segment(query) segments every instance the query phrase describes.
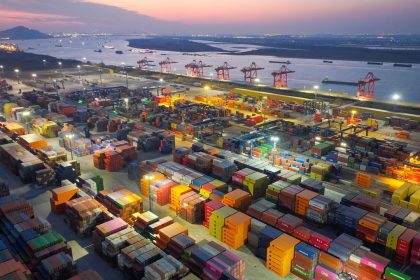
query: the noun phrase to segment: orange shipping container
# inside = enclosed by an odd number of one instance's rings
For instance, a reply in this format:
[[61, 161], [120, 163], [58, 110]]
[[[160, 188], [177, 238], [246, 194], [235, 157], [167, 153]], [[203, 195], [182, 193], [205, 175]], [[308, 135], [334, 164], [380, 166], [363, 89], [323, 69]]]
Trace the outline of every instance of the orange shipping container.
[[282, 234], [277, 238], [270, 242], [270, 246], [267, 250], [267, 256], [266, 267], [282, 277], [284, 277], [290, 273], [291, 265], [294, 255], [294, 249], [296, 245], [301, 241], [287, 234]]

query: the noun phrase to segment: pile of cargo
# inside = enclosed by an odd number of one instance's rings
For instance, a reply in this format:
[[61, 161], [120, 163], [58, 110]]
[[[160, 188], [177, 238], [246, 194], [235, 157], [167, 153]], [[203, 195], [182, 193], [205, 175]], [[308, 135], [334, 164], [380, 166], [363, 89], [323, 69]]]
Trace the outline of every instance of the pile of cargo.
[[60, 132], [59, 135], [59, 143], [60, 147], [64, 147], [67, 151], [72, 151], [76, 155], [81, 157], [82, 156], [93, 154], [95, 150], [99, 149], [98, 145], [93, 144], [91, 140], [81, 137], [79, 134], [71, 132]]
[[181, 185], [179, 185], [172, 188], [171, 189], [171, 196], [170, 209], [171, 209], [177, 212], [180, 208], [180, 200], [181, 196], [189, 192], [191, 192], [191, 188], [187, 186]]
[[76, 107], [66, 104], [65, 104], [58, 101], [56, 102], [51, 102], [48, 104], [48, 108], [50, 112], [55, 112], [57, 113], [62, 114], [68, 117], [74, 117], [77, 111]]
[[120, 189], [112, 192], [107, 192], [103, 201], [104, 206], [114, 215], [121, 218], [126, 221], [130, 221], [131, 215], [137, 212], [142, 212], [143, 206], [142, 198], [136, 194], [128, 190], [124, 189]]
[[180, 206], [177, 212], [177, 215], [190, 223], [202, 223], [204, 218], [204, 206], [207, 199], [199, 194], [195, 193], [193, 190], [182, 195], [180, 198], [179, 204]]
[[223, 207], [224, 206], [223, 203], [220, 202], [215, 200], [211, 200], [207, 202], [206, 202], [204, 206], [204, 216], [203, 225], [208, 228], [209, 226], [209, 224], [210, 218], [213, 212], [218, 209]]
[[36, 171], [44, 168], [42, 161], [20, 145], [16, 143], [11, 143], [9, 144], [4, 144], [0, 146], [0, 152], [2, 161], [14, 174], [19, 176], [24, 183], [28, 183], [34, 181]]
[[77, 185], [71, 184], [66, 185], [63, 182], [63, 186], [58, 188], [55, 188], [51, 190], [52, 196], [50, 200], [51, 211], [56, 214], [64, 214], [65, 212], [66, 203], [76, 197], [77, 193], [81, 190], [75, 186]]
[[222, 202], [225, 205], [231, 207], [240, 211], [245, 212], [248, 208], [251, 202], [252, 197], [249, 193], [240, 189], [236, 189], [224, 195]]
[[321, 251], [307, 244], [301, 242], [295, 246], [294, 257], [291, 264], [291, 272], [295, 275], [302, 279], [310, 280], [314, 278], [315, 270], [318, 262], [318, 258]]
[[122, 156], [117, 152], [110, 149], [101, 149], [103, 150], [98, 150], [94, 152], [93, 158], [93, 162], [95, 167], [99, 169], [106, 170], [110, 172], [113, 172], [121, 170], [124, 166], [124, 160]]
[[233, 163], [227, 160], [217, 159], [219, 158], [214, 158], [213, 161], [213, 165], [212, 169], [211, 176], [224, 182], [229, 182], [233, 174], [237, 169], [236, 165]]
[[[71, 257], [71, 249], [67, 244], [66, 240], [58, 233], [51, 230], [51, 226], [43, 217], [34, 217], [34, 212], [32, 206], [28, 201], [11, 196], [6, 196], [0, 199], [0, 214], [1, 220], [0, 224], [2, 232], [8, 237], [7, 249], [4, 242], [0, 241], [0, 247], [1, 255], [9, 260], [0, 264], [0, 275], [6, 274], [17, 275], [25, 274], [27, 277], [30, 274], [26, 267], [35, 273], [40, 273], [44, 279], [63, 279], [59, 277], [63, 275], [67, 278], [72, 276], [75, 272], [74, 262]], [[26, 265], [25, 267], [11, 258], [10, 251]], [[16, 272], [20, 270], [21, 273]]]
[[188, 235], [188, 229], [180, 224], [175, 222], [168, 225], [159, 229], [158, 232], [157, 236], [155, 240], [155, 243], [160, 249], [165, 250], [168, 244], [172, 238], [179, 234], [184, 234]]
[[160, 180], [153, 181], [155, 182], [150, 186], [152, 192], [151, 197], [153, 202], [154, 201], [158, 203], [158, 204], [162, 206], [166, 205], [170, 203], [171, 189], [173, 187], [179, 184], [169, 179], [160, 179]]
[[12, 136], [13, 134], [24, 135], [25, 133], [25, 128], [20, 124], [16, 122], [10, 121], [6, 121], [8, 122], [1, 122], [0, 125], [0, 129], [9, 136]]
[[392, 195], [391, 201], [394, 205], [398, 205], [402, 207], [406, 208], [412, 211], [420, 212], [420, 185], [412, 183], [405, 182], [401, 187], [395, 190], [394, 191]]
[[86, 193], [90, 195], [95, 196], [104, 189], [104, 187], [103, 178], [93, 173], [87, 173], [80, 175], [76, 180], [76, 184], [78, 188], [82, 190]]
[[243, 181], [244, 190], [248, 191], [252, 196], [252, 197], [257, 198], [264, 196], [267, 187], [270, 182], [270, 180], [268, 176], [262, 173], [258, 172], [253, 173], [246, 176], [245, 177]]
[[140, 181], [140, 193], [144, 196], [148, 196], [149, 194], [149, 189], [155, 182], [165, 178], [165, 177], [166, 176], [159, 172], [152, 172], [148, 174], [143, 176]]
[[234, 209], [230, 207], [226, 206], [225, 206], [213, 211], [213, 212], [210, 217], [209, 222], [209, 234], [214, 237], [221, 241], [223, 241], [222, 235], [223, 233], [223, 227], [225, 226], [225, 222], [228, 217], [238, 212]]
[[[229, 246], [234, 249], [238, 249], [244, 245], [248, 237], [248, 233], [250, 226], [251, 218], [248, 216], [240, 212], [236, 212], [225, 219], [223, 228], [222, 229], [222, 241]], [[211, 221], [211, 216], [210, 219]]]
[[38, 158], [39, 158], [47, 164], [47, 165], [52, 166], [57, 162], [60, 161], [67, 161], [67, 154], [65, 150], [61, 148], [55, 148], [51, 146], [44, 146], [46, 147], [38, 148], [36, 151]]
[[16, 142], [23, 146], [26, 149], [30, 151], [34, 151], [38, 149], [43, 148], [48, 146], [48, 144], [45, 139], [45, 138], [40, 135], [36, 134], [28, 134], [24, 135], [19, 135], [16, 141]]
[[205, 279], [245, 279], [245, 262], [234, 254], [228, 251], [223, 247], [212, 241], [203, 240], [186, 249], [183, 260], [193, 273], [201, 276]]
[[58, 131], [59, 133], [60, 128], [57, 124], [57, 123], [48, 120], [44, 118], [37, 118], [32, 121], [32, 125], [34, 132], [35, 133], [43, 136], [47, 138], [53, 138], [58, 136]]
[[65, 212], [69, 222], [70, 226], [79, 234], [86, 234], [90, 232], [97, 224], [101, 223], [102, 219], [102, 213], [106, 208], [96, 200], [92, 198], [87, 196], [83, 196], [66, 202]]

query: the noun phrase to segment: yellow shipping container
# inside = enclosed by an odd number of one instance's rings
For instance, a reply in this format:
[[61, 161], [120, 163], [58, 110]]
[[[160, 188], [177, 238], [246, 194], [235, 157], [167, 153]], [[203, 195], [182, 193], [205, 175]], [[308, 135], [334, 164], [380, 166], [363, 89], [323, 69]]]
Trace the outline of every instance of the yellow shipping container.
[[410, 203], [417, 205], [419, 205], [420, 203], [420, 190], [417, 190], [416, 192], [411, 195], [410, 199]]
[[18, 107], [18, 104], [14, 103], [5, 103], [3, 106], [3, 111], [6, 116], [11, 116], [11, 112], [13, 108]]
[[386, 243], [386, 247], [395, 250], [396, 248], [399, 237], [400, 236], [405, 232], [406, 228], [406, 227], [399, 225], [398, 225], [388, 234]]

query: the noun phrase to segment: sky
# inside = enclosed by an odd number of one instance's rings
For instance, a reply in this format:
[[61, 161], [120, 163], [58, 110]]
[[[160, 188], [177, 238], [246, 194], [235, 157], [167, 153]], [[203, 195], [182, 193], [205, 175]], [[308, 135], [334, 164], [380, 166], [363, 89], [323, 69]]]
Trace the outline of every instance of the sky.
[[95, 32], [128, 33], [185, 34], [317, 34], [321, 33], [342, 34], [360, 34], [419, 33], [420, 19], [420, 0], [273, 0], [126, 0], [0, 0], [0, 30], [20, 25], [38, 29], [45, 32]]

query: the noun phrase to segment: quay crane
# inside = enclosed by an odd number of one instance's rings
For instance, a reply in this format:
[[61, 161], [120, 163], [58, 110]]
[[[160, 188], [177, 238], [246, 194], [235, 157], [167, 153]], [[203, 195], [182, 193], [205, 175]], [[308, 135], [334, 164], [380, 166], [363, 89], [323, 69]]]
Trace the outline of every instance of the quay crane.
[[245, 67], [241, 69], [242, 70], [240, 71], [244, 73], [244, 81], [246, 82], [253, 83], [258, 77], [258, 70], [262, 70], [265, 68], [257, 66], [255, 62], [251, 62], [253, 63], [248, 67]]
[[357, 97], [361, 100], [370, 100], [374, 99], [374, 88], [375, 82], [380, 80], [379, 78], [375, 76], [372, 72], [368, 72], [366, 76], [363, 80], [359, 80], [358, 82]]
[[196, 60], [193, 60], [192, 62], [186, 65], [185, 66], [187, 72], [187, 76], [188, 75], [192, 77], [203, 77], [204, 75], [204, 68], [211, 67], [213, 66], [211, 65], [209, 65], [202, 62], [201, 59], [198, 63]]
[[279, 71], [276, 71], [272, 72], [273, 80], [273, 87], [278, 88], [285, 88], [287, 87], [288, 75], [289, 73], [293, 73], [296, 71], [293, 71], [287, 68], [286, 65], [282, 65]]
[[159, 62], [160, 69], [162, 73], [168, 73], [172, 71], [172, 64], [179, 63], [174, 61], [173, 61], [168, 57], [164, 60]]
[[228, 80], [230, 79], [229, 72], [230, 70], [235, 69], [237, 68], [228, 64], [228, 62], [224, 62], [224, 64], [215, 68], [215, 70], [217, 73], [217, 79], [220, 80]]

